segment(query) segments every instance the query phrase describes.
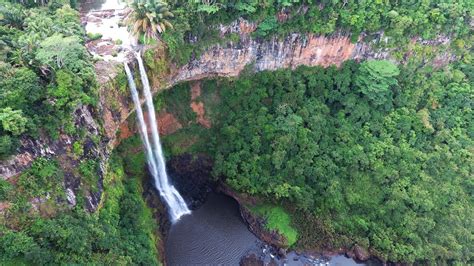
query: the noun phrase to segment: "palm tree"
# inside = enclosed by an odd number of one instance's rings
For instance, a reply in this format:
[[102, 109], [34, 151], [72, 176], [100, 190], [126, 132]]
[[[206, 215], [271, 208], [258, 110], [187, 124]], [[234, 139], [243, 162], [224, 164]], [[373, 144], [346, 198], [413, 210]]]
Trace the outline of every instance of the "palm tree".
[[129, 15], [127, 19], [128, 22], [133, 35], [138, 37], [143, 33], [145, 38], [151, 38], [158, 39], [158, 34], [163, 33], [167, 28], [172, 28], [172, 24], [167, 20], [174, 17], [172, 13], [169, 10], [166, 3], [159, 0], [134, 0], [130, 5], [132, 11]]

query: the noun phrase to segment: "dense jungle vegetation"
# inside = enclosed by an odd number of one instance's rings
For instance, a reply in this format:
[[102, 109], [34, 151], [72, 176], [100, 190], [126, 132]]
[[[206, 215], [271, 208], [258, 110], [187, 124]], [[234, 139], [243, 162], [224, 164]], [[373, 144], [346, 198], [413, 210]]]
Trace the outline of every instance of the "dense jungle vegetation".
[[[223, 179], [236, 190], [261, 197], [277, 205], [284, 205], [292, 215], [299, 239], [296, 245], [302, 248], [332, 248], [357, 244], [388, 260], [410, 262], [429, 259], [471, 261], [473, 254], [473, 136], [472, 53], [472, 31], [470, 25], [474, 4], [468, 1], [288, 1], [184, 1], [169, 1], [174, 29], [160, 34], [173, 61], [182, 64], [200, 55], [203, 50], [213, 44], [240, 40], [236, 35], [219, 36], [218, 29], [209, 25], [227, 24], [241, 17], [257, 24], [253, 38], [283, 38], [290, 33], [333, 34], [349, 34], [354, 42], [362, 35], [366, 41], [379, 36], [386, 36], [385, 42], [377, 43], [380, 47], [395, 48], [393, 55], [401, 59], [405, 54], [395, 52], [406, 48], [412, 38], [433, 39], [444, 36], [451, 40], [451, 51], [458, 56], [459, 62], [436, 72], [429, 64], [437, 52], [431, 48], [417, 47], [406, 66], [398, 67], [387, 61], [348, 62], [340, 68], [332, 67], [326, 69], [301, 67], [295, 71], [284, 70], [246, 75], [236, 80], [207, 81], [203, 86], [205, 92], [215, 89], [222, 102], [218, 104], [202, 98], [216, 123], [212, 137], [192, 126], [164, 139], [170, 153], [205, 151], [215, 157], [215, 177]], [[184, 149], [173, 143], [186, 142], [190, 134], [202, 135], [202, 139], [190, 147]], [[267, 208], [262, 212], [270, 222], [276, 217], [284, 217], [279, 208]], [[285, 226], [269, 226], [287, 236], [291, 243], [295, 242], [295, 232]], [[188, 100], [189, 95], [178, 91], [169, 92], [168, 102], [180, 97]], [[165, 107], [177, 113], [178, 117], [189, 117], [189, 111], [177, 110], [173, 105]]]
[[[416, 69], [408, 67], [399, 68], [388, 61], [367, 61], [360, 64], [348, 62], [340, 68], [300, 67], [294, 71], [282, 70], [245, 75], [236, 80], [205, 83], [205, 87], [218, 88], [221, 102], [214, 147], [216, 153], [215, 174], [226, 178], [226, 182], [238, 191], [261, 196], [278, 205], [288, 205], [297, 217], [307, 212], [325, 222], [336, 238], [329, 240], [338, 245], [350, 245], [354, 242], [372, 249], [391, 261], [413, 261], [427, 258], [466, 261], [472, 260], [474, 239], [473, 224], [474, 158], [472, 66], [451, 66], [444, 70], [435, 71], [430, 67]], [[301, 241], [317, 237], [316, 224], [306, 224], [302, 227], [314, 228], [308, 235], [300, 234]]]
[[275, 36], [284, 37], [291, 33], [306, 33], [326, 35], [341, 33], [350, 34], [353, 41], [357, 40], [360, 35], [369, 35], [366, 40], [375, 37], [375, 33], [383, 32], [387, 42], [379, 45], [398, 48], [407, 44], [412, 37], [420, 37], [427, 39], [433, 39], [441, 35], [453, 37], [453, 43], [458, 40], [458, 45], [462, 46], [469, 40], [462, 40], [467, 36], [471, 37], [469, 25], [474, 8], [474, 3], [468, 0], [454, 1], [437, 0], [433, 1], [381, 1], [295, 0], [215, 0], [211, 1], [197, 0], [168, 0], [170, 8], [174, 15], [173, 29], [163, 33], [161, 37], [168, 47], [169, 53], [173, 60], [184, 65], [190, 58], [198, 57], [203, 50], [213, 44], [229, 41], [239, 41], [239, 35], [227, 34], [223, 39], [215, 25], [226, 25], [240, 18], [256, 23], [257, 28], [252, 37], [267, 38]]
[[[0, 214], [0, 265], [48, 265], [69, 264], [128, 265], [132, 264], [153, 265], [160, 264], [157, 249], [157, 224], [143, 198], [142, 182], [145, 178], [143, 154], [124, 154], [119, 148], [109, 161], [108, 173], [103, 182], [105, 200], [98, 211], [90, 213], [84, 208], [86, 199], [79, 192], [76, 207], [71, 209], [66, 205], [65, 177], [59, 160], [54, 159], [38, 158], [30, 168], [13, 181], [7, 181], [0, 177], [0, 207], [8, 206]], [[84, 46], [85, 32], [79, 21], [79, 13], [64, 1], [41, 2], [37, 1], [22, 1], [18, 3], [0, 0], [0, 160], [8, 159], [9, 155], [14, 154], [22, 137], [37, 138], [40, 134], [55, 139], [63, 132], [81, 139], [83, 129], [75, 126], [72, 113], [81, 105], [94, 105], [97, 99], [95, 75], [91, 59]], [[98, 158], [84, 160], [77, 169], [83, 180], [82, 186], [93, 185], [92, 190], [96, 190]], [[78, 141], [73, 144], [72, 153], [79, 158], [84, 154], [83, 142]]]
[[[201, 97], [214, 126], [209, 131], [194, 123], [163, 139], [168, 155], [205, 152], [215, 158], [214, 178], [221, 178], [235, 190], [263, 199], [265, 203], [252, 209], [266, 218], [268, 228], [280, 231], [292, 246], [304, 249], [333, 249], [357, 244], [386, 260], [409, 262], [432, 260], [472, 264], [474, 248], [474, 142], [472, 42], [472, 17], [474, 2], [468, 0], [402, 1], [268, 0], [170, 0], [166, 3], [152, 0], [135, 0], [130, 6], [143, 16], [134, 17], [134, 22], [144, 18], [150, 10], [162, 15], [162, 20], [154, 21], [161, 28], [138, 27], [137, 36], [155, 37], [165, 48], [170, 64], [181, 65], [198, 56], [211, 45], [240, 41], [237, 33], [219, 37], [218, 26], [243, 18], [257, 24], [252, 38], [283, 38], [291, 33], [330, 34], [349, 34], [354, 42], [363, 35], [369, 41], [377, 36], [388, 37], [376, 45], [394, 49], [394, 56], [400, 58], [406, 55], [396, 51], [408, 47], [413, 37], [427, 40], [443, 37], [451, 40], [444, 48], [457, 57], [455, 61], [441, 68], [434, 68], [431, 61], [439, 50], [415, 47], [405, 65], [396, 65], [388, 60], [347, 62], [340, 67], [302, 67], [254, 74], [250, 67], [240, 78], [203, 81]], [[116, 150], [110, 159], [107, 174], [103, 181], [103, 196], [98, 211], [91, 213], [84, 209], [84, 198], [77, 194], [77, 204], [72, 210], [66, 205], [65, 176], [59, 159], [38, 158], [31, 167], [13, 181], [0, 179], [0, 205], [8, 206], [0, 216], [0, 264], [158, 264], [156, 221], [144, 200], [142, 184], [146, 178], [144, 154], [131, 152], [141, 145], [139, 138], [132, 138]], [[75, 0], [65, 1], [0, 0], [0, 160], [6, 160], [18, 150], [22, 138], [36, 139], [41, 135], [57, 139], [60, 133], [81, 137], [83, 131], [74, 124], [73, 112], [82, 105], [95, 106], [97, 101], [97, 88], [92, 60], [85, 48], [86, 36], [80, 21]], [[195, 115], [189, 107], [190, 94], [187, 86], [183, 84], [157, 97], [158, 106], [167, 109], [186, 125], [195, 120]], [[87, 184], [97, 184], [97, 161], [89, 158], [80, 164], [78, 171]], [[84, 152], [83, 143], [72, 144], [73, 153], [80, 157]], [[178, 144], [197, 137], [197, 141], [186, 148]]]
[[[56, 163], [40, 159], [35, 162], [32, 167], [19, 178], [18, 184], [12, 185], [0, 179], [0, 201], [9, 201], [11, 205], [4, 215], [0, 217], [0, 264], [17, 265], [95, 264], [102, 265], [118, 264], [123, 265], [157, 265], [159, 256], [157, 252], [157, 223], [142, 196], [143, 192], [142, 184], [147, 176], [144, 170], [145, 161], [143, 153], [127, 153], [125, 148], [119, 148], [110, 160], [108, 173], [104, 180], [104, 202], [99, 211], [90, 213], [83, 209], [85, 199], [79, 197], [76, 207], [71, 210], [57, 203], [65, 200], [64, 189], [61, 184], [62, 174]], [[34, 205], [28, 200], [32, 197], [46, 197], [46, 202], [36, 201]]]
[[45, 7], [34, 7], [34, 2], [29, 3], [33, 6], [6, 2], [2, 0], [0, 4], [0, 150], [0, 159], [4, 159], [15, 151], [19, 144], [19, 136], [24, 135], [36, 137], [43, 132], [54, 138], [58, 138], [60, 130], [69, 134], [78, 133], [79, 129], [74, 127], [72, 112], [81, 104], [92, 104], [96, 101], [95, 84], [95, 74], [88, 54], [84, 46], [84, 30], [80, 23], [77, 11], [59, 1], [54, 1]]
[[350, 248], [355, 244], [369, 249], [371, 253], [387, 260], [410, 262], [432, 260], [468, 263], [473, 259], [474, 227], [474, 190], [473, 123], [474, 119], [473, 70], [472, 64], [460, 61], [440, 69], [422, 63], [423, 57], [414, 57], [404, 66], [381, 60], [371, 60], [358, 63], [350, 60], [340, 67], [300, 67], [295, 70], [284, 70], [242, 73], [239, 78], [206, 80], [201, 83], [202, 93], [197, 100], [203, 102], [213, 125], [210, 131], [197, 126], [190, 105], [177, 105], [178, 99], [191, 100], [190, 84], [181, 84], [161, 94], [156, 101], [167, 111], [174, 114], [182, 125], [191, 125], [163, 138], [165, 149], [170, 157], [186, 153], [198, 154], [205, 153], [214, 157], [214, 176], [223, 180], [237, 191], [266, 200], [264, 205], [247, 207], [267, 219], [269, 229], [275, 229], [287, 237], [289, 244], [301, 249], [329, 250], [341, 247]]

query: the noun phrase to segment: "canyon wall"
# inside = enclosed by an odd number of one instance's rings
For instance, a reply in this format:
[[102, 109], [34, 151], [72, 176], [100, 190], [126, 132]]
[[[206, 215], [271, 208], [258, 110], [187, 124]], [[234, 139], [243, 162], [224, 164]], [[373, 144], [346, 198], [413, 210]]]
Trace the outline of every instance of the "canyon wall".
[[[178, 83], [212, 77], [236, 77], [247, 66], [252, 67], [254, 71], [273, 70], [284, 68], [295, 68], [300, 65], [317, 66], [341, 65], [345, 61], [351, 59], [382, 58], [389, 58], [389, 52], [373, 52], [368, 43], [360, 42], [354, 44], [350, 42], [350, 36], [336, 35], [329, 37], [309, 35], [293, 34], [281, 40], [275, 38], [270, 40], [257, 40], [251, 38], [248, 31], [240, 30], [240, 42], [214, 46], [206, 51], [198, 58], [181, 67], [174, 69], [158, 82], [152, 80], [154, 92], [174, 86]], [[126, 120], [133, 109], [128, 98], [111, 96], [119, 101], [121, 108], [113, 110], [106, 99], [116, 92], [111, 92], [108, 86], [104, 85], [101, 93], [102, 113], [104, 124], [105, 134], [110, 141], [109, 145], [114, 146], [116, 133], [122, 123]], [[113, 69], [112, 62], [99, 62], [96, 66], [101, 72], [108, 73], [102, 77], [110, 77], [100, 81], [104, 84], [110, 82], [110, 78], [115, 76], [102, 69]], [[243, 23], [238, 29], [247, 29], [248, 26]], [[221, 33], [227, 33], [228, 28]]]
[[[238, 20], [230, 25], [220, 27], [220, 34], [223, 36], [230, 33], [239, 35], [240, 40], [234, 43], [230, 42], [225, 45], [217, 45], [208, 49], [199, 57], [180, 67], [175, 67], [159, 79], [151, 78], [153, 92], [168, 88], [181, 82], [201, 79], [209, 77], [235, 77], [248, 65], [255, 71], [274, 70], [281, 68], [295, 68], [301, 65], [318, 66], [341, 65], [345, 60], [380, 59], [388, 59], [394, 61], [389, 50], [374, 49], [375, 44], [383, 39], [381, 35], [370, 42], [365, 42], [362, 36], [356, 43], [352, 43], [349, 36], [338, 34], [330, 36], [319, 36], [307, 34], [292, 34], [284, 38], [273, 38], [268, 40], [251, 38], [251, 34], [255, 29], [255, 25], [244, 20]], [[123, 67], [122, 63], [111, 61], [98, 61], [95, 66], [100, 88], [98, 113], [92, 115], [85, 107], [79, 109], [76, 113], [76, 125], [87, 129], [89, 135], [101, 135], [102, 143], [91, 145], [98, 151], [93, 153], [105, 161], [110, 152], [117, 143], [116, 135], [122, 124], [132, 112], [134, 108], [127, 91], [118, 92], [116, 81], [117, 76]], [[23, 144], [16, 156], [0, 162], [0, 178], [7, 179], [16, 176], [29, 166], [34, 159], [39, 156], [53, 157], [58, 155], [70, 148], [72, 141], [69, 136], [62, 136], [57, 140], [51, 141], [47, 135], [39, 139], [24, 139]], [[434, 41], [428, 41], [412, 40], [428, 46], [437, 46], [449, 43], [449, 38], [440, 38]], [[446, 63], [453, 59], [449, 53], [439, 54], [439, 62]], [[99, 132], [97, 125], [97, 121], [101, 121], [103, 130]], [[134, 65], [133, 56], [128, 54], [128, 61]]]
[[[162, 79], [160, 84], [152, 81], [154, 94], [161, 89], [169, 88], [180, 82], [203, 79], [209, 77], [235, 77], [248, 65], [252, 63], [255, 71], [272, 70], [283, 68], [294, 68], [300, 65], [317, 66], [315, 65], [328, 66], [333, 64], [338, 66], [343, 62], [349, 59], [374, 58], [387, 58], [389, 53], [371, 53], [370, 45], [362, 42], [351, 43], [348, 36], [334, 36], [330, 37], [293, 34], [282, 40], [275, 39], [267, 40], [255, 40], [250, 37], [250, 24], [241, 21], [237, 27], [223, 27], [222, 31], [223, 35], [229, 32], [239, 32], [241, 40], [237, 43], [229, 43], [224, 46], [216, 46], [209, 49], [198, 58], [181, 67], [172, 69], [169, 74]], [[100, 88], [99, 101], [100, 99], [99, 116], [95, 120], [102, 120], [106, 141], [110, 147], [115, 145], [115, 137], [120, 126], [134, 109], [127, 92], [120, 94], [115, 87], [114, 80], [123, 67], [122, 63], [111, 61], [97, 61], [95, 67]], [[54, 142], [46, 136], [36, 140], [30, 139], [24, 140], [18, 154], [10, 160], [0, 162], [0, 176], [7, 179], [18, 174], [29, 165], [34, 158], [40, 156], [52, 156], [62, 151], [61, 147], [70, 145], [72, 141], [63, 136]], [[128, 60], [133, 64], [133, 56], [129, 55]]]
[[[220, 31], [222, 38], [227, 34], [238, 34], [240, 39], [237, 43], [230, 42], [224, 45], [216, 45], [206, 50], [201, 56], [178, 68], [172, 69], [158, 82], [152, 80], [153, 92], [169, 88], [181, 82], [196, 80], [212, 77], [234, 77], [247, 67], [254, 71], [275, 70], [283, 68], [295, 68], [302, 65], [311, 66], [322, 66], [326, 67], [332, 65], [340, 66], [346, 60], [387, 59], [397, 63], [404, 63], [404, 61], [397, 61], [392, 55], [394, 49], [375, 49], [376, 44], [384, 39], [382, 32], [370, 42], [365, 42], [362, 36], [356, 43], [352, 43], [349, 36], [341, 34], [336, 34], [329, 36], [320, 36], [309, 34], [292, 34], [284, 38], [273, 38], [266, 40], [252, 38], [251, 33], [256, 29], [255, 25], [244, 20], [239, 20], [228, 26], [221, 26]], [[116, 133], [122, 123], [126, 120], [133, 109], [127, 98], [120, 102], [122, 107], [119, 112], [110, 112], [110, 108], [102, 100], [105, 133], [112, 147], [116, 142]], [[438, 47], [449, 43], [449, 38], [441, 37], [435, 40], [425, 41], [418, 39], [412, 40], [412, 44], [419, 43], [424, 46]], [[434, 62], [439, 65], [445, 64], [454, 59], [448, 51], [437, 55]], [[410, 56], [411, 50], [404, 54], [404, 60]], [[104, 95], [110, 92], [104, 91], [100, 95]], [[114, 77], [109, 73], [106, 77]], [[105, 68], [100, 64], [99, 68]]]

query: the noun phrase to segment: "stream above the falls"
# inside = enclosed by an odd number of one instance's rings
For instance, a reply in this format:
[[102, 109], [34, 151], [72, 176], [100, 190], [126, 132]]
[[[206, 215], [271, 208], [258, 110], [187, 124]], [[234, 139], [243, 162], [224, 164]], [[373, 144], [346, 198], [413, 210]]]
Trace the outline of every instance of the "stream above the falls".
[[122, 9], [126, 7], [126, 1], [118, 0], [81, 0], [83, 1], [79, 1], [80, 5], [80, 8], [82, 12], [96, 11], [103, 10], [111, 10]]
[[353, 260], [341, 255], [327, 258], [314, 257], [299, 255], [294, 252], [288, 253], [286, 258], [278, 258], [276, 251], [261, 241], [248, 230], [247, 226], [240, 215], [238, 203], [230, 197], [220, 194], [211, 193], [204, 205], [190, 214], [182, 217], [179, 221], [172, 225], [165, 241], [165, 254], [167, 265], [238, 265], [243, 257], [252, 253], [267, 264], [273, 260], [278, 265], [366, 265], [357, 263]]

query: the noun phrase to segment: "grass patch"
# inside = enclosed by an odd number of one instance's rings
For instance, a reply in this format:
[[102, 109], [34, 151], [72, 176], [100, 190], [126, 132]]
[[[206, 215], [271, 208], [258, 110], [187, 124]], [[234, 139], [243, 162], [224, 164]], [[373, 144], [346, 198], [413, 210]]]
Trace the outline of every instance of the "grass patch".
[[291, 217], [282, 207], [265, 204], [250, 207], [251, 212], [258, 215], [263, 217], [266, 221], [266, 228], [269, 230], [275, 230], [286, 238], [288, 242], [288, 246], [291, 246], [295, 244], [298, 238], [298, 233], [296, 229], [292, 226], [292, 222]]
[[83, 144], [82, 145], [81, 141], [77, 141], [73, 143], [72, 149], [73, 153], [76, 158], [80, 158], [83, 154], [84, 153]]

